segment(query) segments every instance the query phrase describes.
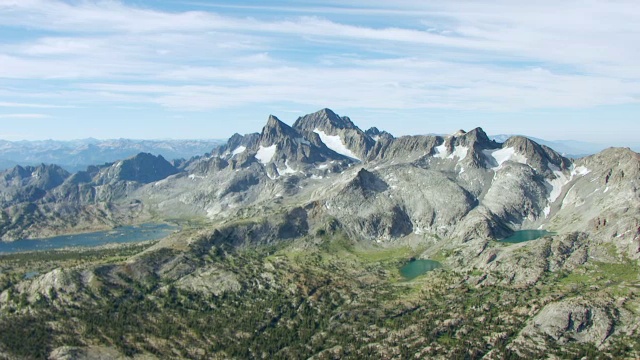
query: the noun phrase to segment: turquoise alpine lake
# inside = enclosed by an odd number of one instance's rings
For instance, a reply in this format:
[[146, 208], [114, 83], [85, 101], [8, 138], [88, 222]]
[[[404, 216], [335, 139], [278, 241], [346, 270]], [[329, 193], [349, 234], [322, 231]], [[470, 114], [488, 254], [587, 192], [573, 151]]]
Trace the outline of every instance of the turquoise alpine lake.
[[511, 236], [504, 239], [499, 240], [499, 242], [510, 243], [519, 243], [538, 239], [547, 235], [553, 235], [554, 233], [544, 230], [522, 230], [514, 232]]
[[400, 268], [400, 273], [406, 280], [410, 280], [435, 269], [442, 267], [442, 266], [438, 261], [430, 260], [419, 259], [417, 260], [413, 260], [409, 262]]
[[180, 228], [169, 224], [144, 224], [139, 225], [119, 227], [112, 230], [71, 235], [58, 236], [44, 239], [29, 239], [19, 240], [12, 242], [0, 242], [0, 253], [8, 253], [52, 250], [70, 247], [92, 247], [109, 244], [133, 243], [160, 239], [166, 237]]

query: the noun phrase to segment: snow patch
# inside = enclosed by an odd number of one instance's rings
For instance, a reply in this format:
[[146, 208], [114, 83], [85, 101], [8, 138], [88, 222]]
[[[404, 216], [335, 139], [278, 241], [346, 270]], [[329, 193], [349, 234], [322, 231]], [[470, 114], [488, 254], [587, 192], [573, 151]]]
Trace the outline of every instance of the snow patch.
[[286, 160], [285, 163], [286, 168], [282, 170], [281, 170], [277, 168], [277, 171], [279, 175], [295, 174], [299, 171], [292, 169], [288, 163], [288, 160]]
[[552, 164], [549, 164], [549, 168], [554, 172], [555, 178], [552, 180], [546, 180], [548, 185], [549, 191], [549, 196], [548, 200], [552, 203], [555, 202], [562, 192], [562, 188], [572, 180], [572, 176], [568, 177], [556, 166]]
[[232, 155], [233, 156], [243, 153], [246, 151], [246, 147], [244, 146], [240, 146], [233, 150]]
[[433, 156], [439, 158], [443, 158], [443, 159], [447, 157], [448, 153], [445, 142], [443, 144], [438, 146], [434, 148], [436, 152], [437, 153]]
[[342, 155], [361, 161], [361, 159], [356, 156], [351, 150], [346, 147], [339, 135], [334, 135], [336, 136], [329, 135], [322, 131], [316, 128], [314, 131], [317, 135], [318, 134], [322, 142], [330, 149]]
[[574, 169], [573, 169], [571, 173], [572, 177], [578, 175], [582, 175], [582, 176], [586, 175], [591, 172], [589, 169], [583, 166], [580, 166]]
[[551, 208], [550, 206], [546, 206], [543, 211], [546, 219], [547, 217], [548, 219], [549, 213], [550, 215]]
[[272, 161], [272, 160], [275, 155], [277, 149], [277, 145], [275, 143], [274, 145], [267, 147], [260, 146], [260, 147], [255, 156], [256, 159], [264, 165], [265, 165]]
[[497, 171], [501, 169], [503, 164], [507, 161], [511, 161], [520, 163], [527, 164], [527, 158], [522, 155], [517, 153], [513, 147], [508, 147], [500, 149], [492, 150], [484, 150], [482, 151], [488, 161], [487, 164], [492, 170]]
[[322, 165], [318, 165], [317, 168], [317, 169], [322, 170], [326, 169], [330, 166], [327, 164], [320, 164]]
[[454, 150], [447, 158], [452, 159], [455, 157], [457, 157], [460, 159], [457, 161], [460, 161], [464, 159], [467, 155], [469, 149], [467, 147], [463, 146], [456, 146]]
[[[591, 172], [588, 168], [581, 166], [572, 169], [570, 175], [568, 176], [563, 173], [558, 166], [549, 163], [549, 167], [553, 172], [556, 178], [552, 180], [547, 180], [548, 187], [550, 188], [550, 192], [548, 200], [552, 203], [560, 196], [563, 187], [573, 180], [574, 177], [587, 175]], [[563, 202], [563, 207], [566, 201], [567, 204], [573, 203], [576, 207], [581, 205], [578, 200], [579, 200], [575, 194], [570, 194], [573, 196], [569, 196], [572, 189], [571, 188]]]

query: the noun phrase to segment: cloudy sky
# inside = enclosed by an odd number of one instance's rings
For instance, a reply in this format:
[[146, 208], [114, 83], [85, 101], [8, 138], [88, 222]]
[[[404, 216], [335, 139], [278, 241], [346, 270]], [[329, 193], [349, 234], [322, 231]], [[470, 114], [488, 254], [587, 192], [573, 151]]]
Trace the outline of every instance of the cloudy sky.
[[186, 1], [154, 0], [118, 1], [0, 0], [0, 139], [149, 138], [224, 138], [233, 134], [260, 131], [270, 113], [291, 124], [299, 116], [327, 107], [348, 116], [362, 128], [377, 126], [398, 135], [414, 133], [447, 133], [481, 126], [489, 133], [525, 134], [553, 140], [572, 139], [627, 145], [640, 142], [640, 9], [637, 0], [579, 1], [460, 0], [250, 1]]

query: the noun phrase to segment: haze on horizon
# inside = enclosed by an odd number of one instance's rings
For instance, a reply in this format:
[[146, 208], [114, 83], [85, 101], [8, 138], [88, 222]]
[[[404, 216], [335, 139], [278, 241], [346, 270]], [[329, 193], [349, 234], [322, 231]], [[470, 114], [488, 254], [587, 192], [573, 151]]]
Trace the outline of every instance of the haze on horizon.
[[365, 129], [374, 126], [397, 135], [452, 132], [481, 126], [488, 134], [522, 134], [551, 140], [570, 139], [626, 146], [638, 144], [640, 105], [640, 46], [640, 9], [635, 1], [569, 1], [560, 3], [547, 0], [531, 3], [507, 1], [395, 1], [312, 1], [303, 3], [281, 0], [265, 3], [256, 1], [104, 1], [0, 0], [0, 140], [104, 138], [225, 138], [234, 133], [258, 132], [272, 113], [290, 125], [299, 116], [328, 107]]

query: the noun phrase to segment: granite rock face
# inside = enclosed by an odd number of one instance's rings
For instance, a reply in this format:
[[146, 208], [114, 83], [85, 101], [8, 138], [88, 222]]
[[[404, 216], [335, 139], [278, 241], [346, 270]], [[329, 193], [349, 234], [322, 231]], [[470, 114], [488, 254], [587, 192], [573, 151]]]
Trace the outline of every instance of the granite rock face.
[[514, 343], [522, 342], [527, 337], [534, 338], [538, 342], [544, 343], [544, 337], [549, 337], [561, 346], [569, 342], [592, 343], [600, 346], [613, 333], [615, 324], [618, 318], [611, 304], [597, 299], [572, 298], [547, 305], [531, 319]]

